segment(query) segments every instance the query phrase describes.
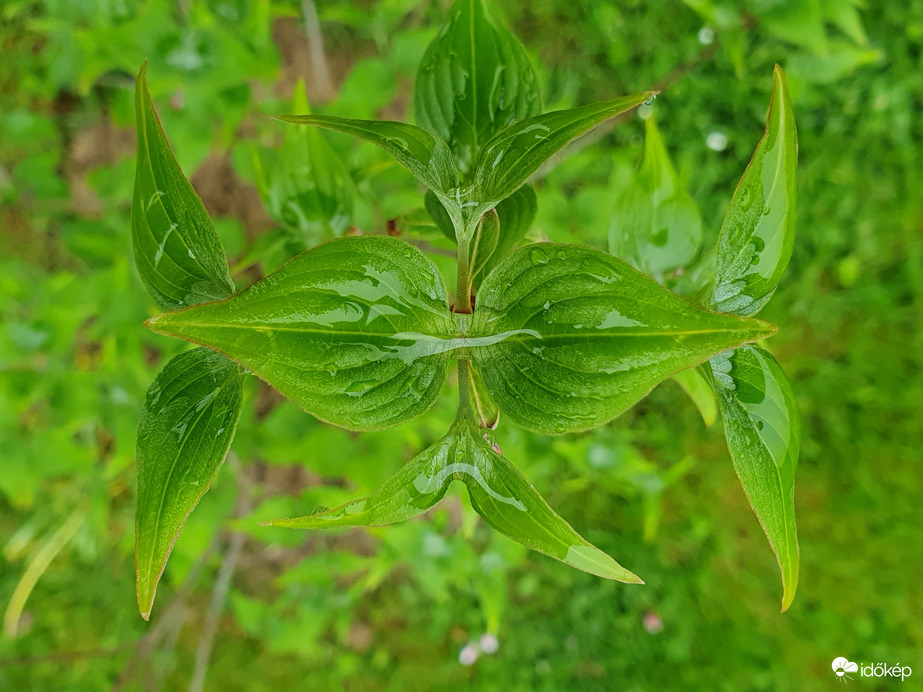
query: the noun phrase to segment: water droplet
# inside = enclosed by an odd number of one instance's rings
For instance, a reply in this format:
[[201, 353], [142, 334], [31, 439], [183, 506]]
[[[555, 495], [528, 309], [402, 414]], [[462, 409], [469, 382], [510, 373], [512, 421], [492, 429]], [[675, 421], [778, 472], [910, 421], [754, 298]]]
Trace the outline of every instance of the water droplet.
[[663, 227], [658, 229], [652, 234], [651, 238], [651, 242], [655, 245], [661, 247], [665, 246], [668, 240], [669, 235], [669, 231], [667, 227]]
[[316, 516], [324, 513], [330, 510], [327, 506], [320, 505], [313, 510], [311, 516]]
[[758, 236], [754, 236], [751, 240], [756, 252], [762, 252], [765, 248], [765, 241], [762, 237]]
[[540, 266], [548, 263], [549, 258], [545, 250], [539, 247], [535, 247], [530, 251], [529, 256], [531, 262], [533, 266]]
[[762, 431], [764, 427], [764, 422], [762, 421], [757, 421], [756, 424], [758, 430]]
[[565, 250], [563, 249], [559, 249], [556, 253], [556, 258], [560, 260], [564, 260], [567, 258], [567, 254]]
[[771, 207], [767, 205], [768, 206], [764, 206], [762, 211], [762, 215], [767, 216], [771, 213]]
[[329, 363], [324, 366], [324, 368], [331, 376], [335, 376], [338, 369], [335, 363]]
[[565, 425], [563, 421], [560, 421], [555, 424], [555, 431], [560, 434], [564, 432], [565, 430]]

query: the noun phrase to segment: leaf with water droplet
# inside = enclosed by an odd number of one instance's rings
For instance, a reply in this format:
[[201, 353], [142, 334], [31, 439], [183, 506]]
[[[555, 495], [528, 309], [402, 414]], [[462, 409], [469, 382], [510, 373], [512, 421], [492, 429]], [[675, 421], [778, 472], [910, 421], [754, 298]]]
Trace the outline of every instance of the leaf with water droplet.
[[716, 268], [711, 304], [715, 309], [746, 316], [756, 314], [773, 294], [788, 264], [792, 251], [795, 236], [797, 140], [794, 115], [784, 72], [776, 65], [773, 76], [773, 92], [765, 131], [739, 183], [726, 214], [719, 237]]
[[489, 334], [509, 333], [510, 337], [470, 349], [487, 389], [503, 415], [529, 430], [549, 434], [586, 430], [606, 423], [645, 396], [658, 382], [727, 349], [772, 335], [776, 327], [758, 320], [718, 314], [695, 308], [615, 257], [591, 248], [543, 243], [518, 250], [501, 263], [481, 285], [470, 336], [482, 338]]
[[428, 188], [439, 194], [444, 204], [450, 205], [459, 183], [457, 170], [448, 145], [441, 137], [433, 135], [423, 129], [410, 124], [393, 121], [375, 121], [317, 115], [287, 115], [277, 119], [290, 123], [320, 127], [351, 135], [372, 143], [386, 151]]
[[137, 140], [137, 160], [131, 214], [132, 242], [135, 262], [142, 281], [156, 302], [165, 310], [226, 298], [234, 293], [234, 289], [225, 254], [215, 228], [202, 203], [180, 169], [172, 153], [156, 114], [148, 92], [145, 71], [143, 66], [136, 81], [135, 99]]
[[630, 583], [643, 583], [639, 578], [576, 533], [571, 526], [555, 513], [533, 487], [511, 463], [491, 448], [472, 418], [464, 418], [457, 422], [446, 436], [406, 464], [375, 493], [367, 498], [349, 503], [335, 509], [299, 518], [274, 520], [265, 525], [298, 529], [312, 529], [342, 526], [379, 526], [405, 521], [422, 513], [442, 499], [453, 481], [461, 481], [468, 490], [472, 505], [491, 527], [527, 547], [562, 561], [576, 568], [604, 578]]
[[416, 248], [401, 240], [385, 236], [346, 237], [320, 245], [290, 261], [284, 267], [233, 298], [155, 317], [147, 322], [151, 329], [212, 348], [239, 362], [318, 418], [352, 430], [374, 430], [396, 425], [420, 415], [432, 405], [444, 381], [450, 351], [459, 347], [448, 307], [447, 288], [434, 263]]
[[647, 118], [644, 157], [641, 169], [618, 195], [609, 232], [609, 250], [644, 273], [660, 278], [663, 274], [689, 264], [701, 245], [701, 220], [697, 206], [683, 187], [671, 161], [653, 116]]
[[450, 19], [427, 49], [414, 83], [414, 110], [419, 124], [447, 141], [464, 178], [470, 175], [483, 145], [499, 131], [511, 123], [536, 114], [540, 111], [540, 100], [535, 77], [527, 54], [513, 35], [491, 15], [498, 10], [482, 0], [457, 0]]
[[595, 103], [575, 109], [555, 111], [538, 115], [516, 122], [499, 132], [485, 144], [479, 156], [469, 197], [472, 203], [465, 211], [472, 218], [479, 218], [484, 212], [515, 192], [550, 158], [571, 141], [603, 122], [642, 103], [652, 92], [643, 93]]
[[[354, 183], [346, 166], [324, 137], [323, 133], [314, 128], [287, 128], [282, 149], [277, 153], [269, 151], [254, 152], [254, 161], [258, 188], [269, 215], [282, 227], [300, 237], [304, 250], [323, 241], [342, 236], [350, 225], [353, 211]], [[310, 112], [303, 81], [299, 80], [295, 88], [292, 103], [293, 112], [305, 114]]]
[[149, 618], [158, 582], [174, 544], [186, 520], [210, 485], [225, 457], [232, 441], [241, 409], [243, 372], [240, 367], [223, 356], [205, 348], [196, 348], [172, 358], [158, 375], [149, 389], [140, 415], [137, 439], [138, 484], [135, 527], [136, 541], [137, 596], [140, 612], [145, 619]]
[[778, 363], [767, 351], [749, 344], [712, 360], [713, 383], [724, 423], [727, 442], [739, 480], [776, 556], [782, 576], [783, 590], [782, 611], [787, 610], [793, 600], [797, 586], [799, 569], [799, 553], [794, 508], [794, 483], [799, 453], [800, 419], [791, 385]]

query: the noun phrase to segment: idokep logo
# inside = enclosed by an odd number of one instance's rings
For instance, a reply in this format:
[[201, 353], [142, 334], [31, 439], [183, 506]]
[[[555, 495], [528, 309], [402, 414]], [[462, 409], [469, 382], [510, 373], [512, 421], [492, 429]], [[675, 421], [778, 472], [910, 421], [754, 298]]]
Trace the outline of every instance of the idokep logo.
[[843, 657], [837, 657], [832, 663], [832, 668], [839, 682], [847, 682], [853, 679], [852, 673], [859, 673], [861, 677], [873, 677], [877, 678], [886, 677], [899, 678], [903, 681], [912, 675], [912, 668], [898, 664], [891, 665], [886, 663], [864, 664], [858, 664]]
[[839, 682], [846, 682], [853, 678], [847, 673], [854, 673], [858, 672], [858, 664], [849, 661], [843, 657], [837, 657], [832, 663], [833, 670], [837, 677]]

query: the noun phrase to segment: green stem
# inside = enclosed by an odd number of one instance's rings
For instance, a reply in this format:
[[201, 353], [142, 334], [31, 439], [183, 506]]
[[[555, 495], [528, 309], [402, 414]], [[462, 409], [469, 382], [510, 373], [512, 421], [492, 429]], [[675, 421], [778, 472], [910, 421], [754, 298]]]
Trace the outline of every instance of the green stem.
[[471, 288], [472, 278], [469, 273], [470, 267], [470, 237], [462, 236], [458, 241], [457, 268], [457, 289], [456, 301], [454, 312], [468, 314], [472, 313], [471, 298]]
[[470, 419], [472, 415], [471, 396], [471, 378], [469, 370], [471, 366], [469, 359], [459, 358], [458, 363], [459, 404], [455, 422], [458, 423]]

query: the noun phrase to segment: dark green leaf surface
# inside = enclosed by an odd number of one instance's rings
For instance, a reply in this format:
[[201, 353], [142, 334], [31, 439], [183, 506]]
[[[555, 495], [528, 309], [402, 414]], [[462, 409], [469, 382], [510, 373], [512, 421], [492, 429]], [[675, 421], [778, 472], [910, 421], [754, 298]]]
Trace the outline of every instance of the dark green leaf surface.
[[618, 197], [609, 235], [610, 251], [644, 273], [657, 277], [687, 264], [698, 250], [701, 242], [701, 220], [697, 206], [682, 186], [670, 159], [655, 121], [652, 115], [647, 119], [644, 159], [640, 171]]
[[465, 178], [472, 172], [481, 147], [500, 130], [515, 121], [537, 114], [540, 110], [540, 96], [535, 75], [524, 49], [510, 32], [491, 17], [491, 10], [483, 0], [458, 0], [453, 6], [450, 20], [427, 49], [417, 74], [414, 86], [414, 109], [418, 123], [447, 141]]
[[243, 373], [240, 367], [223, 356], [204, 348], [196, 348], [174, 357], [164, 368], [149, 388], [139, 421], [137, 451], [138, 485], [136, 512], [136, 546], [137, 596], [140, 612], [145, 619], [149, 618], [158, 582], [177, 537], [190, 514], [209, 487], [230, 446], [241, 410]]
[[[342, 235], [348, 229], [353, 209], [354, 184], [347, 168], [325, 139], [323, 134], [315, 128], [288, 128], [282, 149], [278, 157], [265, 172], [260, 157], [256, 159], [259, 188], [268, 212], [277, 223], [301, 236], [306, 248]], [[295, 89], [292, 105], [296, 113], [308, 114], [309, 110], [304, 85], [300, 80]]]
[[716, 273], [711, 304], [717, 310], [748, 316], [755, 314], [768, 301], [782, 277], [791, 255], [795, 235], [797, 139], [794, 116], [785, 76], [781, 68], [776, 65], [773, 77], [773, 93], [765, 132], [736, 190], [722, 225], [718, 246]]
[[318, 418], [352, 430], [371, 430], [393, 426], [421, 414], [433, 403], [445, 378], [448, 353], [458, 346], [449, 310], [446, 287], [435, 265], [420, 251], [401, 240], [384, 236], [341, 238], [319, 246], [293, 259], [278, 271], [234, 298], [152, 318], [147, 324], [155, 331], [184, 338], [219, 351], [245, 366]]
[[524, 185], [510, 196], [502, 200], [496, 207], [500, 225], [500, 234], [496, 248], [484, 271], [485, 276], [490, 273], [497, 264], [505, 258], [524, 237], [531, 226], [537, 212], [537, 198], [534, 189], [528, 185]]
[[469, 276], [476, 277], [490, 260], [497, 246], [500, 234], [500, 222], [496, 210], [489, 210], [482, 218], [475, 236], [471, 252], [472, 260], [471, 270]]
[[452, 195], [458, 186], [458, 173], [447, 143], [441, 138], [413, 125], [392, 121], [375, 121], [316, 115], [293, 115], [278, 118], [286, 122], [320, 127], [355, 136], [372, 143], [386, 151], [427, 187], [444, 195]]
[[630, 109], [653, 97], [654, 91], [596, 103], [574, 109], [549, 112], [516, 122], [497, 134], [484, 146], [477, 163], [470, 199], [478, 204], [474, 217], [479, 215], [513, 193], [554, 154], [574, 139], [606, 120]]
[[137, 162], [132, 207], [132, 240], [135, 260], [141, 279], [159, 306], [169, 310], [228, 297], [234, 293], [234, 285], [229, 272], [226, 257], [213, 224], [200, 200], [180, 169], [172, 154], [148, 94], [144, 67], [136, 82], [135, 102], [137, 135]]
[[776, 328], [764, 322], [709, 312], [695, 308], [613, 256], [585, 247], [544, 243], [522, 248], [503, 261], [485, 281], [479, 291], [471, 332], [474, 337], [506, 335], [495, 343], [471, 349], [488, 391], [502, 413], [524, 428], [547, 434], [586, 430], [607, 422], [642, 398], [660, 381], [729, 348], [774, 334]]
[[431, 190], [427, 190], [424, 199], [425, 208], [435, 223], [437, 227], [443, 234], [447, 238], [453, 242], [457, 241], [452, 219], [437, 195]]
[[272, 521], [267, 525], [300, 529], [363, 525], [384, 525], [406, 520], [421, 513], [442, 499], [451, 483], [457, 479], [465, 484], [474, 507], [490, 526], [522, 544], [591, 574], [628, 583], [642, 583], [638, 577], [622, 567], [617, 562], [581, 537], [560, 517], [556, 514], [514, 466], [494, 450], [469, 419], [457, 424], [447, 436], [403, 466], [381, 489], [370, 497], [310, 516]]
[[782, 574], [783, 590], [782, 611], [791, 605], [797, 587], [799, 568], [799, 556], [794, 509], [794, 483], [799, 451], [800, 421], [791, 385], [775, 359], [766, 351], [755, 346], [743, 346], [731, 352], [717, 356], [710, 361], [727, 441], [736, 472], [775, 554]]

